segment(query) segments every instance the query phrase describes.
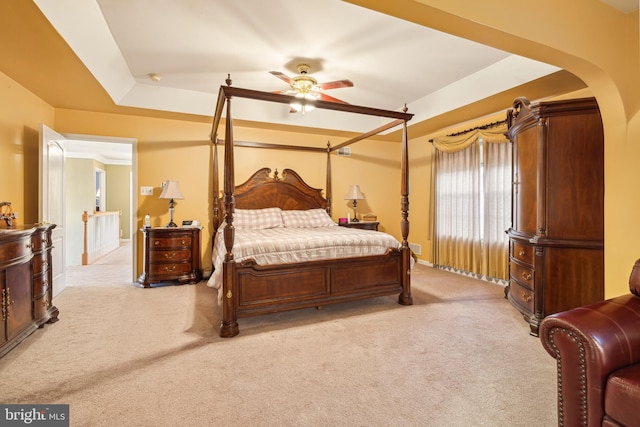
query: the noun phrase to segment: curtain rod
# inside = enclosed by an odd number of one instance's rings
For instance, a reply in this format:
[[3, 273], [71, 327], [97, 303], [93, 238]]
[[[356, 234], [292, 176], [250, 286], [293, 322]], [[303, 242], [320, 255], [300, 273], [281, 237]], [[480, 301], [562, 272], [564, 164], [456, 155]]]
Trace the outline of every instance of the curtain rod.
[[[503, 119], [505, 120], [502, 120], [475, 127], [458, 132], [452, 133], [445, 136], [450, 137], [457, 136], [477, 130], [482, 130], [498, 126], [503, 124], [507, 124], [507, 119]], [[433, 143], [435, 139], [429, 139], [429, 142]]]

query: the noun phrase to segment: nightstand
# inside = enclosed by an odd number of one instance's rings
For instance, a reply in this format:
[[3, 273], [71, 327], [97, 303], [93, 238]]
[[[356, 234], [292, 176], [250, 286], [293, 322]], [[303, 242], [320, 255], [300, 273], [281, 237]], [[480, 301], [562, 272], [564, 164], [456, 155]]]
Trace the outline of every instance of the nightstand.
[[343, 223], [339, 223], [340, 226], [345, 226], [345, 227], [362, 229], [378, 231], [379, 222], [377, 221], [361, 221], [355, 222], [351, 221], [353, 222]]
[[143, 272], [137, 280], [146, 288], [155, 283], [166, 282], [177, 282], [181, 284], [192, 283], [199, 283], [202, 279], [202, 272], [200, 264], [200, 227], [185, 227], [169, 228], [164, 227], [160, 228], [141, 228], [144, 237], [143, 262]]

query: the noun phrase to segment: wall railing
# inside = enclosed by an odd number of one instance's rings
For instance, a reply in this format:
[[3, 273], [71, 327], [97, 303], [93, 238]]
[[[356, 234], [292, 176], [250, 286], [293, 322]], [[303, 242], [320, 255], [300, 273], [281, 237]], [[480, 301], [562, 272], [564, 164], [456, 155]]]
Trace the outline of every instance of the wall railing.
[[120, 246], [121, 233], [120, 222], [122, 213], [120, 209], [116, 212], [96, 212], [89, 214], [85, 210], [82, 216], [82, 220], [84, 224], [84, 245], [82, 257], [82, 265], [88, 265], [93, 263]]

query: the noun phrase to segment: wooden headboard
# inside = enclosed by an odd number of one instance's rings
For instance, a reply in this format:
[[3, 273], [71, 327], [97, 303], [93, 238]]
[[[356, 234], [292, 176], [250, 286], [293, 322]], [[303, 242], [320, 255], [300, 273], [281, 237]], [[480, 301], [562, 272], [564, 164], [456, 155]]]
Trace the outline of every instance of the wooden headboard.
[[[290, 169], [284, 169], [280, 177], [277, 169], [271, 177], [271, 169], [266, 167], [258, 170], [245, 182], [235, 187], [234, 194], [235, 209], [258, 209], [272, 207], [278, 207], [284, 210], [302, 210], [318, 208], [326, 209], [330, 215], [330, 205], [322, 194], [322, 190], [311, 187], [294, 171]], [[219, 212], [224, 213], [223, 199], [219, 198]]]

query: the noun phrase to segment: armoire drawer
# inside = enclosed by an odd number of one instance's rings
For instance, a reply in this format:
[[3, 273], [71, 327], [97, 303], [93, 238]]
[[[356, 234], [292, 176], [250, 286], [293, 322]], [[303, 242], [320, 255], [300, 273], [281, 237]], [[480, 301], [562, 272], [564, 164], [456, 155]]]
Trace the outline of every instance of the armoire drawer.
[[511, 300], [515, 300], [515, 302], [523, 308], [529, 313], [533, 313], [534, 307], [534, 296], [533, 291], [522, 286], [517, 282], [511, 279], [510, 284], [509, 295]]
[[533, 268], [526, 266], [521, 265], [513, 260], [511, 260], [510, 265], [510, 274], [512, 279], [518, 282], [529, 289], [534, 290], [534, 272]]
[[511, 244], [511, 257], [521, 262], [529, 265], [533, 265], [534, 255], [534, 247], [530, 245], [526, 245], [512, 239]]

